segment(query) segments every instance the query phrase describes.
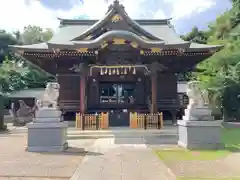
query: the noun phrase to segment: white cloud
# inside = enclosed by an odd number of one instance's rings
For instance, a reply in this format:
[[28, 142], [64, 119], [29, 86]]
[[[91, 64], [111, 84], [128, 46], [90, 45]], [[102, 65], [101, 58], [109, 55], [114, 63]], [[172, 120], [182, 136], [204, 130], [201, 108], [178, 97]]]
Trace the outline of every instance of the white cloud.
[[153, 18], [156, 19], [163, 19], [168, 18], [168, 16], [167, 18], [165, 14], [160, 8], [159, 10], [155, 12]]
[[[15, 30], [19, 29], [22, 30], [24, 26], [31, 24], [40, 26], [44, 28], [51, 28], [56, 29], [59, 24], [57, 17], [66, 18], [71, 18], [85, 14], [92, 19], [99, 19], [103, 16], [106, 11], [108, 6], [113, 0], [105, 1], [107, 0], [85, 0], [83, 6], [79, 1], [73, 0], [74, 4], [72, 8], [66, 11], [62, 10], [55, 10], [49, 9], [42, 5], [39, 0], [27, 0], [27, 4], [25, 0], [0, 0], [0, 29], [5, 29], [9, 31]], [[192, 0], [164, 0], [173, 4], [173, 8], [172, 17], [178, 18], [182, 18], [190, 15], [195, 12], [201, 12], [210, 7], [214, 5], [213, 0], [200, 0], [196, 1]], [[164, 13], [160, 7], [158, 11], [154, 12], [150, 10], [146, 11], [145, 7], [139, 5], [147, 0], [126, 0], [121, 3], [123, 3], [129, 15], [133, 18], [139, 18], [143, 17], [154, 18], [166, 18]]]
[[213, 6], [216, 5], [216, 0], [165, 0], [165, 2], [168, 2], [172, 4], [173, 9], [171, 15], [171, 17], [175, 19], [175, 20], [183, 18], [191, 15], [194, 13], [199, 13], [203, 12]]

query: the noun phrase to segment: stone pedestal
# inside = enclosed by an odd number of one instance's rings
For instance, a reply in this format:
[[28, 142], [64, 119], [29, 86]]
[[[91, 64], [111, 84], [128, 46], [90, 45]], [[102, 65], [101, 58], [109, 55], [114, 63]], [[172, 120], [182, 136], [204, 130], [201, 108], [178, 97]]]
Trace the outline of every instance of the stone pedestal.
[[37, 111], [36, 110], [35, 117], [33, 120], [34, 123], [55, 123], [60, 122], [62, 121], [61, 114], [62, 114], [60, 110], [53, 108], [42, 108]]
[[196, 107], [193, 109], [189, 108], [189, 106], [186, 110], [185, 108], [185, 113], [184, 113], [185, 115], [183, 116], [183, 120], [191, 120], [195, 121], [199, 120], [204, 121], [209, 121], [213, 120], [212, 111], [208, 106], [203, 106], [205, 107]]
[[195, 121], [183, 120], [179, 120], [178, 123], [179, 138], [178, 143], [179, 146], [190, 149], [217, 149], [222, 147], [221, 140], [221, 127], [222, 121]]
[[57, 109], [51, 108], [41, 108], [36, 112], [36, 116], [34, 119], [33, 123], [31, 123], [27, 124], [28, 132], [28, 145], [27, 150], [33, 152], [57, 152], [66, 150], [68, 146], [67, 141], [67, 133], [68, 123], [66, 122], [61, 121], [61, 113], [62, 112]]

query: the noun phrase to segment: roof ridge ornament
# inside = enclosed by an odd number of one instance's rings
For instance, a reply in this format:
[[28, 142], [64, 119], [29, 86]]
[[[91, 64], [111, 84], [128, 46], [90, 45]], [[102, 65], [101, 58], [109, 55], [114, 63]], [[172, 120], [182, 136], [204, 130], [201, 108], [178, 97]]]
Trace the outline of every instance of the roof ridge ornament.
[[112, 4], [109, 5], [107, 13], [112, 9], [117, 9], [122, 8], [124, 11], [125, 8], [122, 4], [121, 5], [119, 0], [114, 0]]
[[119, 5], [119, 3], [120, 5], [119, 0], [114, 0], [113, 4], [115, 5]]

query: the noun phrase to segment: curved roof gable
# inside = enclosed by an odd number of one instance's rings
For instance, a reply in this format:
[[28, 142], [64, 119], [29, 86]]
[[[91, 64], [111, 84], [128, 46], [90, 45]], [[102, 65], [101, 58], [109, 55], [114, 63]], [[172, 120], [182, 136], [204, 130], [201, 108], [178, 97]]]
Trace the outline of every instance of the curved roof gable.
[[86, 38], [94, 32], [98, 30], [107, 22], [116, 15], [118, 15], [124, 19], [127, 24], [128, 24], [138, 31], [140, 33], [150, 39], [155, 40], [162, 40], [147, 31], [143, 28], [135, 21], [130, 18], [127, 14], [124, 9], [124, 6], [119, 4], [119, 1], [115, 0], [113, 4], [109, 6], [108, 12], [106, 13], [104, 17], [93, 25], [79, 36], [71, 40], [81, 40]]
[[164, 41], [157, 41], [145, 40], [133, 33], [128, 31], [119, 30], [117, 31], [110, 31], [103, 34], [96, 38], [96, 39], [84, 41], [70, 41], [67, 43], [62, 44], [48, 43], [48, 46], [51, 48], [55, 48], [55, 46], [62, 48], [71, 48], [75, 49], [82, 48], [96, 48], [100, 47], [102, 43], [112, 41], [113, 43], [119, 39], [123, 40], [127, 39], [130, 42], [135, 42], [144, 48], [164, 47]]

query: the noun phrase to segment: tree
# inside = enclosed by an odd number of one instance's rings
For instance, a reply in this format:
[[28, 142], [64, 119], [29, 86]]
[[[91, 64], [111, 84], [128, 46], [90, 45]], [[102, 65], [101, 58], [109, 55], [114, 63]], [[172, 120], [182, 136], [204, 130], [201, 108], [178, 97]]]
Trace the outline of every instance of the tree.
[[203, 31], [199, 31], [199, 29], [197, 27], [193, 27], [191, 33], [190, 31], [187, 35], [183, 36], [180, 37], [186, 41], [191, 41], [196, 43], [205, 44], [206, 44], [207, 41], [207, 37], [205, 32]]
[[8, 34], [5, 30], [1, 30], [0, 28], [0, 63], [4, 61], [2, 60], [4, 60], [6, 55], [8, 55], [9, 52], [8, 45], [13, 45], [17, 43], [17, 41], [14, 36], [12, 36], [9, 32]]
[[22, 38], [23, 44], [34, 44], [48, 41], [53, 35], [53, 31], [50, 29], [43, 30], [41, 27], [29, 25], [29, 26], [24, 27], [24, 32], [21, 34]]
[[196, 79], [202, 81], [204, 85], [209, 91], [212, 98], [211, 101], [212, 105], [215, 106], [222, 107], [224, 114], [226, 120], [235, 120], [240, 118], [240, 73], [240, 69], [239, 65], [240, 59], [240, 51], [239, 53], [240, 45], [240, 7], [239, 0], [232, 0], [233, 4], [232, 8], [224, 13], [220, 16], [216, 18], [216, 20], [209, 25], [207, 30], [203, 31], [199, 31], [198, 28], [194, 27], [191, 32], [182, 37], [184, 40], [198, 43], [211, 44], [217, 44], [224, 45], [224, 49], [199, 64], [197, 68], [202, 70], [201, 71], [192, 73], [192, 79]]
[[13, 32], [13, 35], [5, 32], [7, 31], [2, 30], [2, 36], [0, 36], [0, 46], [4, 50], [2, 56], [2, 63], [0, 67], [0, 82], [2, 86], [2, 91], [6, 93], [9, 92], [22, 89], [31, 88], [44, 87], [47, 81], [51, 81], [54, 77], [50, 76], [47, 74], [40, 71], [27, 62], [23, 59], [15, 56], [8, 48], [8, 45], [18, 44], [22, 44], [37, 43], [44, 41], [48, 41], [52, 36], [52, 30], [47, 28], [44, 32], [40, 27], [30, 25], [26, 27], [25, 26], [23, 34], [18, 31]]

